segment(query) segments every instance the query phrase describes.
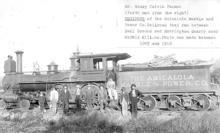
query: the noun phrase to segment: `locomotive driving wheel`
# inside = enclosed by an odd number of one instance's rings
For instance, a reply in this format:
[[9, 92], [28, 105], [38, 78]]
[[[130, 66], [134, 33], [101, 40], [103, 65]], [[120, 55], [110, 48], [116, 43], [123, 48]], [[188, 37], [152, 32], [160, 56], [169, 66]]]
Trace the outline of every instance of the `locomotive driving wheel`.
[[151, 111], [156, 108], [157, 105], [157, 101], [156, 100], [153, 96], [149, 95], [150, 96], [147, 96], [142, 99], [141, 100], [141, 104], [143, 107], [144, 111]]
[[196, 97], [195, 97], [194, 101], [195, 100], [194, 104], [197, 110], [200, 111], [208, 110], [211, 104], [210, 99], [209, 100], [208, 96], [204, 95], [199, 95]]
[[173, 111], [177, 111], [182, 109], [181, 100], [178, 96], [172, 95], [170, 96], [168, 96], [166, 100], [166, 105], [169, 110]]
[[97, 85], [93, 84], [88, 84], [84, 86], [81, 89], [81, 99], [85, 104], [87, 109], [98, 109], [100, 104], [99, 103], [99, 98], [98, 100], [99, 94], [99, 87]]

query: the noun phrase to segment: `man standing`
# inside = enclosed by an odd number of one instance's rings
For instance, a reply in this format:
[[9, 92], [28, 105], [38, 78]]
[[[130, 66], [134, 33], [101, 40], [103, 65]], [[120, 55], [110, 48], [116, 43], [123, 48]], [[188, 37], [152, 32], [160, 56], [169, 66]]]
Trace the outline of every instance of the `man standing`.
[[100, 111], [103, 112], [104, 106], [105, 103], [106, 105], [107, 93], [107, 92], [105, 88], [101, 85], [100, 88], [99, 95], [100, 107]]
[[58, 103], [57, 104], [58, 108], [61, 108], [63, 103], [62, 102], [61, 97], [62, 99], [63, 90], [63, 86], [61, 85], [57, 85], [56, 87], [58, 94]]
[[38, 98], [39, 105], [41, 112], [45, 112], [45, 108], [44, 107], [46, 100], [45, 94], [42, 92], [40, 92], [39, 99]]
[[140, 95], [141, 97], [141, 92], [137, 90], [136, 89], [136, 85], [134, 84], [131, 85], [131, 90], [129, 94], [129, 98], [131, 103], [131, 110], [132, 118], [137, 118], [137, 105]]
[[122, 87], [121, 92], [120, 101], [122, 112], [122, 114], [125, 118], [127, 116], [128, 112], [129, 97], [129, 95], [126, 91], [126, 88], [124, 87]]
[[80, 91], [80, 85], [76, 85], [76, 93], [75, 102], [77, 106], [77, 109], [81, 109], [81, 102], [80, 93], [81, 89]]
[[108, 81], [106, 87], [107, 85], [108, 94], [111, 102], [112, 99], [113, 101], [113, 94], [114, 96], [113, 91], [115, 88], [115, 82], [110, 78]]
[[58, 93], [54, 87], [53, 86], [51, 93], [50, 94], [51, 108], [54, 113], [58, 112], [57, 111], [57, 107], [58, 97]]
[[88, 87], [86, 91], [86, 98], [85, 96], [86, 101], [87, 109], [90, 110], [93, 108], [92, 104], [94, 96], [93, 93], [93, 89], [92, 91], [91, 85], [88, 85]]
[[61, 98], [62, 108], [65, 115], [69, 110], [69, 105], [70, 93], [67, 86], [65, 84], [63, 88], [61, 95], [62, 93]]

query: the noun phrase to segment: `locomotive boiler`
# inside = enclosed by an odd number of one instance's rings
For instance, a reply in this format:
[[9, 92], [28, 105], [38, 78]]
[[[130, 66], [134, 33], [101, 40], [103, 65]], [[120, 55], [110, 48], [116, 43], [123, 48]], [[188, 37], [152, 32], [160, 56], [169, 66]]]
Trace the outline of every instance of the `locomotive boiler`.
[[[52, 63], [48, 65], [48, 71], [46, 72], [35, 71], [32, 73], [26, 73], [22, 71], [22, 57], [23, 51], [17, 51], [17, 62], [11, 59], [11, 56], [5, 63], [5, 75], [2, 82], [4, 90], [5, 90], [5, 94], [2, 94], [1, 100], [0, 102], [2, 106], [10, 105], [12, 103], [24, 108], [29, 108], [31, 104], [37, 103], [37, 95], [39, 91], [43, 91], [49, 94], [51, 88], [61, 85], [65, 85], [68, 86], [71, 96], [70, 102], [74, 104], [76, 91], [76, 86], [79, 85], [81, 89], [81, 100], [84, 101], [85, 99], [85, 94], [88, 89], [92, 89], [94, 93], [93, 94], [93, 102], [92, 104], [94, 108], [99, 108], [99, 101], [98, 97], [99, 91], [100, 86], [105, 86], [107, 79], [111, 78], [116, 80], [116, 76], [118, 72], [118, 68], [117, 63], [118, 61], [126, 59], [130, 57], [127, 53], [98, 54], [80, 55], [79, 52], [75, 52], [71, 58], [70, 57], [71, 65], [70, 70], [66, 70], [58, 71], [58, 65], [52, 62]], [[14, 98], [9, 98], [9, 96], [5, 96], [8, 92], [10, 96], [14, 95]], [[16, 68], [15, 63], [17, 66]]]
[[211, 105], [216, 105], [218, 100], [218, 95], [215, 89], [214, 91], [210, 85], [210, 74], [209, 69], [211, 65], [195, 65], [173, 66], [153, 67], [143, 66], [141, 67], [125, 65], [119, 66], [119, 61], [130, 58], [130, 54], [124, 53], [86, 54], [83, 55], [78, 52], [73, 53], [73, 56], [70, 58], [71, 66], [69, 70], [58, 70], [58, 66], [53, 62], [48, 65], [48, 70], [43, 72], [39, 71], [35, 71], [31, 73], [26, 73], [22, 71], [22, 51], [16, 51], [17, 57], [17, 63], [9, 55], [9, 59], [5, 63], [5, 75], [2, 83], [5, 93], [2, 94], [0, 104], [6, 106], [11, 104], [15, 104], [24, 108], [28, 108], [33, 104], [37, 104], [37, 94], [39, 91], [43, 91], [49, 94], [50, 89], [61, 84], [68, 86], [71, 96], [70, 102], [74, 104], [76, 91], [76, 85], [79, 85], [81, 90], [81, 96], [82, 104], [85, 104], [84, 100], [85, 100], [86, 92], [89, 88], [93, 90], [93, 100], [92, 106], [95, 108], [99, 108], [100, 103], [98, 98], [100, 86], [106, 87], [106, 83], [109, 78], [113, 79], [116, 83], [116, 88], [119, 93], [121, 88], [122, 87], [126, 87], [129, 92], [130, 89], [130, 85], [134, 83], [143, 94], [143, 97], [140, 97], [139, 108], [146, 111], [150, 111], [159, 108], [166, 108], [173, 111], [185, 109], [189, 108], [199, 110], [201, 111], [210, 109]]

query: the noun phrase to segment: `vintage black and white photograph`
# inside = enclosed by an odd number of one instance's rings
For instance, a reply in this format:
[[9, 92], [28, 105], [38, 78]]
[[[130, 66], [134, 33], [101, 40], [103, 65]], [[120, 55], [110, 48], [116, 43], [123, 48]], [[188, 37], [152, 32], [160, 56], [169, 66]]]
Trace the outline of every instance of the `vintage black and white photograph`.
[[79, 1], [69, 0], [0, 0], [0, 129], [0, 133], [220, 133], [220, 14], [220, 0], [215, 0], [92, 0], [83, 0]]

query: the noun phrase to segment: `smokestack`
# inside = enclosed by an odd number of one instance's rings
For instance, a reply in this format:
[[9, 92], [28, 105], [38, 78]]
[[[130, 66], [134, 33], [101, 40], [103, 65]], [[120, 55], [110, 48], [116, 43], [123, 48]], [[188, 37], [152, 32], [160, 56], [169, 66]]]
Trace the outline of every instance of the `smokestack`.
[[17, 56], [17, 67], [16, 71], [18, 74], [22, 74], [23, 73], [22, 70], [22, 57], [23, 51], [17, 51], [15, 52]]

